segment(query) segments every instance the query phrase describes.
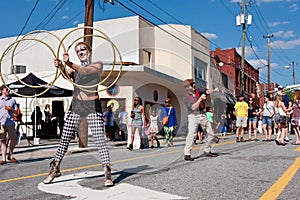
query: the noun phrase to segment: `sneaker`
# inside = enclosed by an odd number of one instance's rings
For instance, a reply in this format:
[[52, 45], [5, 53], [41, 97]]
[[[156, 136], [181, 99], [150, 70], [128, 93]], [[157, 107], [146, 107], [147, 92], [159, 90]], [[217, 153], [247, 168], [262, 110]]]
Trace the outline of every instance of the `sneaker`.
[[7, 164], [7, 161], [2, 161], [4, 160], [0, 161], [0, 165], [3, 165]]
[[13, 158], [7, 157], [7, 160], [9, 160], [13, 163], [18, 163], [19, 162], [16, 158], [12, 157]]
[[133, 144], [128, 144], [130, 145], [126, 148], [129, 150], [133, 150]]
[[194, 161], [194, 158], [191, 157], [191, 155], [185, 155], [184, 158], [184, 160], [189, 161]]
[[240, 142], [239, 138], [236, 138], [236, 142], [239, 143]]
[[240, 142], [245, 142], [244, 138], [242, 138], [241, 137]]

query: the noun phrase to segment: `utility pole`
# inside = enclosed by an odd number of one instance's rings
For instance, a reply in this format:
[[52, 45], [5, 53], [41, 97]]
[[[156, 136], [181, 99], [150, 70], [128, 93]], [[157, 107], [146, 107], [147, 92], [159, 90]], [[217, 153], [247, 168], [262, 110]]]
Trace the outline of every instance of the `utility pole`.
[[[245, 61], [244, 63], [245, 57], [245, 41], [246, 29], [246, 25], [244, 22], [242, 25], [242, 50], [241, 67], [241, 95], [244, 95], [245, 82], [244, 73]], [[243, 12], [243, 16], [246, 16], [246, 0], [243, 0], [243, 4], [242, 8]]]
[[271, 35], [268, 34], [267, 36], [263, 36], [263, 37], [268, 39], [268, 65], [267, 63], [268, 71], [268, 90], [270, 91], [271, 90], [270, 86], [271, 88], [270, 77], [270, 38], [273, 37], [273, 34]]
[[[83, 117], [79, 128], [79, 144], [78, 144], [80, 148], [84, 148], [88, 146], [88, 129], [87, 118], [85, 117]], [[93, 26], [94, 6], [94, 0], [86, 0], [85, 3], [85, 11], [84, 26], [94, 27]], [[88, 37], [84, 37], [84, 41], [92, 47], [93, 36], [88, 36]], [[85, 28], [84, 31], [84, 36], [93, 34], [93, 29], [89, 28]]]
[[245, 83], [244, 73], [245, 69], [245, 47], [246, 29], [246, 22], [247, 20], [247, 25], [251, 25], [252, 21], [252, 15], [248, 14], [250, 15], [246, 16], [246, 0], [243, 0], [242, 6], [242, 14], [239, 14], [236, 18], [236, 25], [238, 26], [242, 25], [242, 42], [241, 63], [240, 82], [240, 94], [243, 95], [244, 95]]
[[296, 83], [295, 76], [295, 68], [294, 70], [295, 65], [298, 65], [298, 63], [295, 63], [293, 60], [292, 63], [292, 71], [293, 85], [297, 84]]

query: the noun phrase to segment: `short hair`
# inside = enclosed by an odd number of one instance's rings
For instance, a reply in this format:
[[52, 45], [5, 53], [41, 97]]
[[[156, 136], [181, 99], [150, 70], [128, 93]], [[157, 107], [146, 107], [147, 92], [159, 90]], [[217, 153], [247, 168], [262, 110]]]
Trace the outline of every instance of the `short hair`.
[[89, 51], [92, 51], [92, 47], [87, 43], [85, 42], [80, 42], [76, 43], [76, 44], [74, 48], [76, 52], [76, 47], [80, 45], [85, 45]]
[[5, 89], [9, 89], [5, 86], [7, 85], [2, 84], [4, 85], [1, 85], [1, 91]]

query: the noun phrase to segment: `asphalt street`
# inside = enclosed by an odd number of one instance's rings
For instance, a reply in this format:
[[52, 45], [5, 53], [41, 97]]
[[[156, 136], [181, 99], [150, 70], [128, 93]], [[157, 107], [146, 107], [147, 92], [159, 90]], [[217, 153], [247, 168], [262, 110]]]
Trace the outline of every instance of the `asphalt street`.
[[63, 176], [56, 178], [52, 184], [46, 185], [41, 182], [48, 172], [50, 160], [54, 156], [58, 141], [45, 141], [41, 140], [41, 144], [29, 147], [24, 140], [16, 150], [15, 157], [21, 161], [17, 164], [10, 163], [6, 165], [0, 166], [0, 178], [1, 192], [1, 199], [126, 199], [237, 199], [299, 199], [300, 161], [299, 154], [300, 146], [290, 145], [293, 140], [285, 146], [278, 146], [273, 142], [255, 141], [236, 144], [234, 136], [228, 136], [226, 140], [222, 140], [214, 146], [213, 151], [221, 155], [215, 158], [203, 157], [203, 146], [199, 144], [195, 145], [192, 154], [196, 158], [193, 162], [183, 160], [184, 138], [176, 138], [173, 148], [163, 146], [159, 148], [129, 151], [124, 142], [108, 142], [111, 156], [113, 175], [115, 186], [111, 188], [104, 188], [103, 183], [103, 172], [96, 149], [91, 140], [88, 148], [78, 148], [76, 141], [72, 142], [61, 166]]

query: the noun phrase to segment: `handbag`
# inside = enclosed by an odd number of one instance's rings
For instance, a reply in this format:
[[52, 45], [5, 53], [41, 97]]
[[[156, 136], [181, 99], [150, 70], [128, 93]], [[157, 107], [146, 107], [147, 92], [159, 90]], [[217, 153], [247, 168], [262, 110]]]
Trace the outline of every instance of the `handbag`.
[[167, 125], [169, 121], [168, 122], [169, 118], [170, 112], [172, 108], [170, 108], [167, 116], [163, 117], [162, 122], [163, 125]]
[[274, 117], [274, 121], [277, 123], [281, 122], [280, 121], [280, 114], [279, 113], [275, 113]]
[[135, 113], [132, 109], [130, 116], [132, 118], [136, 117], [135, 116]]

